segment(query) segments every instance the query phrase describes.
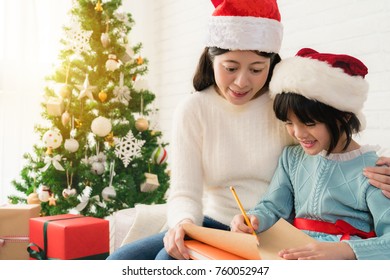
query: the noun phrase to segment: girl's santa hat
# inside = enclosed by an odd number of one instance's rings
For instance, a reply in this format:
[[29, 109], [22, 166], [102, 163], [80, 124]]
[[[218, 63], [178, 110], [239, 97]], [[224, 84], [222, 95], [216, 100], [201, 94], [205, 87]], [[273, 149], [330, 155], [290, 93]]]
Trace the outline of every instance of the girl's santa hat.
[[364, 117], [362, 113], [364, 102], [366, 101], [369, 87], [368, 83], [364, 78], [368, 71], [367, 67], [358, 59], [348, 55], [342, 54], [319, 53], [313, 49], [305, 48], [299, 51], [295, 57], [284, 59], [279, 63], [275, 67], [271, 81], [269, 86], [271, 99], [277, 95], [275, 94], [292, 93], [300, 94], [309, 99], [318, 101], [333, 107], [341, 111], [350, 112], [357, 115], [363, 128], [365, 124]]
[[276, 0], [211, 0], [215, 8], [214, 12], [209, 23], [209, 27], [206, 42], [206, 47], [216, 47], [231, 50], [256, 50], [273, 53], [278, 53], [280, 49], [283, 35], [283, 27], [280, 21], [281, 19]]

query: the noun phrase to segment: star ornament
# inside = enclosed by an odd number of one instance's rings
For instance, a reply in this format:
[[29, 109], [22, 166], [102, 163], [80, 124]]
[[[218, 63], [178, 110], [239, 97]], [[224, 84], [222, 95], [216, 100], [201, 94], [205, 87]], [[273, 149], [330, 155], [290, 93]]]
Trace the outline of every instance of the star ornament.
[[49, 206], [56, 206], [56, 204], [57, 198], [55, 198], [53, 193], [52, 193], [49, 199]]
[[79, 93], [78, 99], [83, 99], [81, 98], [87, 97], [92, 100], [94, 100], [93, 96], [93, 92], [96, 91], [97, 87], [95, 86], [91, 86], [89, 82], [88, 74], [87, 74], [83, 85], [76, 85], [76, 86], [80, 91], [80, 95]]

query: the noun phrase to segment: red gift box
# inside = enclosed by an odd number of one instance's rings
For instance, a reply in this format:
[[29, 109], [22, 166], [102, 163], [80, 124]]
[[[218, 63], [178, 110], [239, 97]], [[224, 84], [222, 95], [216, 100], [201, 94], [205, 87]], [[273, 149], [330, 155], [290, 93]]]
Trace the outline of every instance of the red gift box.
[[80, 215], [65, 214], [36, 218], [31, 218], [29, 223], [30, 231], [30, 243], [28, 249], [31, 259], [61, 259], [65, 260], [84, 259], [107, 259], [109, 252], [109, 221], [103, 219], [91, 217], [87, 217]]

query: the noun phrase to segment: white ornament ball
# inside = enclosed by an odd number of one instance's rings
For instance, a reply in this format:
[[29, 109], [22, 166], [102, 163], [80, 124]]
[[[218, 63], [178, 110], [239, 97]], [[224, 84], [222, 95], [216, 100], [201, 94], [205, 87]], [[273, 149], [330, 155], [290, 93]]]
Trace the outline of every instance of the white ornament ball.
[[72, 153], [77, 151], [79, 147], [79, 144], [77, 140], [72, 138], [68, 139], [66, 139], [64, 145], [65, 149], [70, 152]]
[[114, 198], [116, 197], [116, 193], [115, 189], [111, 186], [107, 187], [105, 187], [102, 192], [102, 196], [104, 200], [109, 201]]
[[99, 175], [103, 174], [105, 170], [105, 167], [103, 163], [101, 162], [93, 162], [91, 166], [91, 170], [94, 174]]
[[53, 130], [48, 130], [43, 136], [42, 140], [47, 148], [55, 149], [59, 147], [62, 143], [63, 139], [61, 134], [57, 131]]
[[153, 151], [151, 158], [153, 163], [156, 164], [162, 164], [167, 161], [168, 156], [167, 152], [164, 147], [160, 146]]
[[99, 116], [92, 121], [91, 128], [92, 132], [98, 136], [103, 137], [107, 136], [111, 131], [112, 127], [111, 121], [108, 119], [104, 117]]

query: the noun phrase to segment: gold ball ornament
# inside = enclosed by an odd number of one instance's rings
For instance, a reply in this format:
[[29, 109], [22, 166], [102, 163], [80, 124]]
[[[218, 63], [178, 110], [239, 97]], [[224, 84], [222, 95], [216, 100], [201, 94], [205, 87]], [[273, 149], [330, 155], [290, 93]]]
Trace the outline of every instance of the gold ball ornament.
[[71, 92], [70, 88], [68, 84], [63, 84], [59, 87], [58, 91], [58, 95], [62, 97], [63, 98], [69, 98], [71, 94]]
[[143, 118], [140, 118], [136, 120], [135, 125], [136, 129], [141, 132], [145, 131], [149, 128], [149, 124], [147, 120]]
[[41, 202], [39, 198], [37, 193], [34, 190], [34, 192], [28, 195], [27, 200], [27, 204], [40, 204]]
[[105, 102], [107, 98], [107, 93], [103, 91], [101, 91], [100, 93], [99, 91], [98, 97], [101, 102]]

